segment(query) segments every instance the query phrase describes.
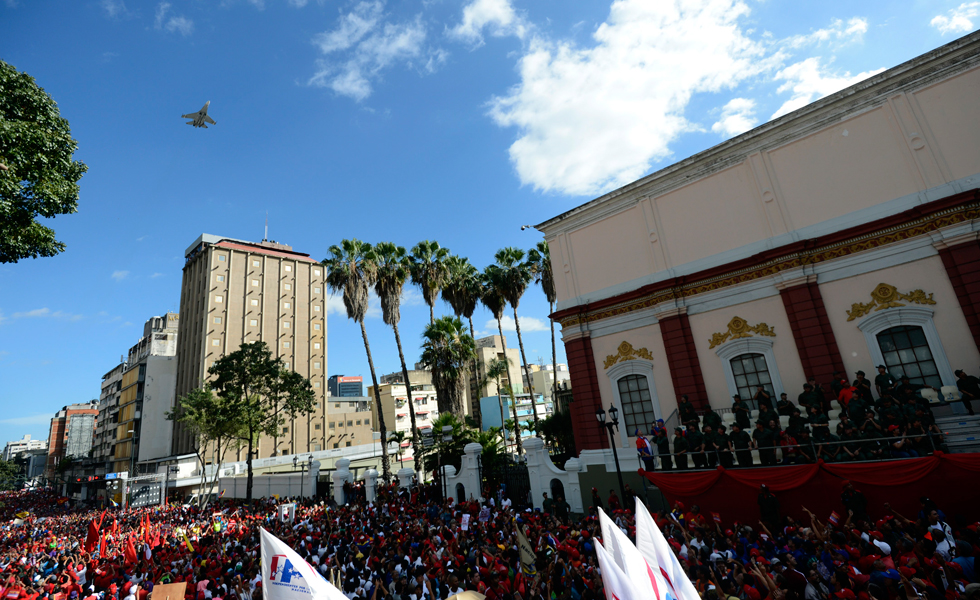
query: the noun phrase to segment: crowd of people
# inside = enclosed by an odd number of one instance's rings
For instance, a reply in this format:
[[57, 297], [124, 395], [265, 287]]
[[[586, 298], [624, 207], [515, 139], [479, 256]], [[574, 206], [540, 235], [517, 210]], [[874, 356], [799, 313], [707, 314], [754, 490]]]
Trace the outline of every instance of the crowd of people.
[[[605, 596], [594, 541], [600, 534], [595, 489], [589, 515], [571, 515], [564, 499], [545, 499], [544, 510], [514, 511], [505, 498], [455, 503], [423, 490], [380, 486], [380, 497], [370, 504], [354, 493], [355, 502], [342, 506], [314, 499], [297, 499], [294, 519], [283, 520], [272, 499], [248, 503], [223, 499], [205, 508], [178, 504], [121, 511], [81, 507], [48, 491], [5, 492], [0, 497], [0, 597], [6, 600], [147, 600], [159, 584], [186, 582], [185, 600], [261, 600], [268, 576], [260, 563], [259, 526], [283, 540], [352, 600], [443, 600], [470, 589], [494, 600], [597, 600]], [[778, 498], [764, 486], [759, 494], [759, 523], [728, 523], [679, 502], [653, 515], [704, 600], [979, 600], [975, 556], [980, 547], [976, 515], [950, 517], [924, 496], [918, 515], [901, 515], [887, 505], [872, 508], [859, 490], [845, 481], [838, 511], [823, 520], [805, 509], [809, 519], [800, 523], [781, 513]], [[627, 535], [636, 537], [632, 498], [623, 503], [612, 491], [604, 508]], [[532, 565], [522, 564], [516, 529], [521, 528], [537, 555]]]
[[[850, 383], [843, 373], [835, 372], [828, 392], [811, 376], [794, 402], [783, 392], [777, 400], [766, 385], [758, 385], [752, 399], [734, 395], [730, 413], [734, 418], [727, 421], [711, 407], [700, 412], [686, 395], [681, 396], [678, 408], [678, 423], [671, 433], [660, 419], [650, 430], [648, 436], [635, 432], [638, 454], [649, 472], [658, 467], [664, 470], [713, 467], [719, 464], [727, 468], [802, 463], [874, 460], [926, 456], [937, 450], [946, 450], [942, 432], [936, 423], [932, 403], [922, 390], [940, 391], [921, 383], [912, 383], [907, 375], [895, 377], [881, 364], [873, 381], [861, 370]], [[980, 398], [980, 379], [957, 369], [956, 374], [962, 402], [970, 415], [974, 414], [972, 401]]]

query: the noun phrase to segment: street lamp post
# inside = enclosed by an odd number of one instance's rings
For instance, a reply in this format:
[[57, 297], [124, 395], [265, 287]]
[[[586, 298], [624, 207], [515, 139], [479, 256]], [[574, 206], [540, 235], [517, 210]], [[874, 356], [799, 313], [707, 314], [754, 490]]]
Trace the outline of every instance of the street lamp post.
[[614, 426], [618, 432], [618, 410], [612, 403], [608, 412], [612, 422], [606, 422], [606, 411], [602, 409], [601, 405], [596, 411], [596, 417], [600, 424], [607, 429], [613, 451], [621, 497], [621, 502], [627, 502], [625, 492], [615, 440], [613, 433]]

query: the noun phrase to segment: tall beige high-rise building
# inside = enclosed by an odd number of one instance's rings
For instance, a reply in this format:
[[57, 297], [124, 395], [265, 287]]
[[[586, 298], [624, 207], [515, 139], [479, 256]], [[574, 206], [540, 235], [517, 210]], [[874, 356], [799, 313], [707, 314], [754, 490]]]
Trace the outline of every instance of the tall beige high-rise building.
[[[176, 399], [201, 386], [208, 376], [207, 371], [217, 359], [235, 351], [244, 343], [262, 341], [284, 361], [286, 367], [310, 379], [316, 395], [316, 408], [311, 414], [287, 419], [285, 435], [276, 439], [261, 437], [257, 449], [259, 457], [314, 451], [324, 449], [327, 418], [324, 400], [326, 389], [326, 305], [325, 268], [307, 254], [296, 252], [289, 246], [268, 241], [252, 242], [203, 234], [186, 251], [181, 294]], [[177, 426], [173, 438], [173, 454], [193, 452], [194, 439], [185, 428]], [[225, 460], [245, 460], [244, 448], [235, 458], [230, 453]]]

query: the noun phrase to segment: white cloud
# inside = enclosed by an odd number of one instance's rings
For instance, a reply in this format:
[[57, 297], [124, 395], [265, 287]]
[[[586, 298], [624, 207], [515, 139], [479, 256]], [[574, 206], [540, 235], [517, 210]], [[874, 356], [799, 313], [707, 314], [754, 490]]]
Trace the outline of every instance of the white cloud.
[[540, 190], [579, 195], [600, 193], [635, 180], [649, 170], [653, 162], [670, 156], [669, 144], [684, 132], [694, 129], [683, 114], [694, 92], [718, 92], [775, 67], [781, 55], [768, 56], [764, 45], [749, 38], [739, 22], [750, 10], [742, 0], [706, 0], [696, 3], [674, 1], [615, 0], [607, 20], [594, 33], [595, 46], [581, 49], [570, 42], [551, 42], [535, 36], [519, 62], [520, 82], [507, 95], [490, 100], [490, 115], [499, 126], [519, 128], [519, 138], [510, 148], [510, 157], [522, 182]]
[[858, 17], [853, 17], [845, 22], [841, 19], [834, 19], [828, 28], [819, 29], [808, 34], [792, 36], [784, 42], [791, 48], [799, 48], [811, 45], [816, 45], [826, 42], [837, 42], [844, 43], [861, 41], [868, 28], [868, 23], [866, 19]]
[[957, 34], [971, 32], [975, 27], [972, 19], [980, 16], [980, 2], [962, 3], [959, 7], [950, 10], [944, 15], [938, 15], [931, 20], [930, 24], [937, 29], [944, 35], [951, 33]]
[[129, 275], [130, 271], [120, 270], [116, 270], [111, 274], [111, 278], [117, 281], [121, 281]]
[[792, 97], [788, 100], [772, 115], [771, 119], [777, 118], [804, 106], [815, 100], [829, 95], [885, 70], [881, 68], [852, 75], [848, 72], [838, 75], [829, 72], [826, 67], [822, 66], [820, 57], [812, 57], [790, 65], [777, 72], [776, 79], [785, 81], [777, 91], [783, 93], [788, 91], [792, 92]]
[[106, 14], [110, 18], [126, 15], [128, 11], [123, 0], [102, 0], [101, 5]]
[[[520, 321], [522, 334], [528, 332], [550, 331], [550, 327], [548, 321], [535, 318], [521, 316]], [[516, 331], [515, 323], [513, 317], [505, 314], [501, 320], [501, 326], [504, 331]], [[483, 328], [489, 332], [497, 333], [497, 323], [496, 319], [489, 319]]]
[[[346, 308], [344, 305], [342, 295], [330, 293], [327, 297], [326, 307], [327, 315], [337, 315], [346, 319], [348, 318]], [[368, 318], [380, 318], [382, 315], [379, 300], [372, 288], [369, 292], [368, 309], [366, 316]]]
[[310, 85], [332, 89], [336, 93], [360, 101], [370, 96], [373, 90], [372, 82], [381, 79], [383, 70], [398, 65], [417, 68], [431, 72], [447, 58], [444, 50], [427, 48], [425, 44], [427, 32], [420, 15], [405, 23], [393, 23], [385, 21], [383, 1], [377, 0], [372, 2], [359, 2], [352, 11], [341, 17], [337, 28], [317, 35], [312, 41], [328, 57], [317, 61], [317, 72], [308, 80]]
[[742, 98], [734, 98], [723, 107], [719, 120], [713, 124], [711, 128], [713, 132], [718, 133], [726, 137], [732, 137], [745, 132], [754, 127], [757, 122], [755, 115], [756, 102], [752, 99]]
[[406, 286], [403, 292], [401, 302], [401, 306], [419, 306], [424, 305], [424, 300], [421, 291], [411, 286]]
[[449, 36], [478, 46], [483, 44], [483, 32], [486, 28], [492, 36], [499, 37], [512, 35], [522, 39], [527, 35], [530, 28], [524, 17], [515, 11], [509, 0], [474, 0], [463, 8], [462, 21], [449, 31]]
[[164, 273], [156, 272], [151, 275], [152, 280], [153, 279], [165, 276], [164, 275]]
[[186, 37], [192, 33], [194, 28], [193, 21], [183, 16], [178, 15], [168, 16], [171, 6], [170, 2], [161, 2], [157, 8], [155, 16], [154, 27], [159, 30], [164, 30], [170, 33], [177, 32]]
[[44, 317], [49, 315], [51, 311], [46, 307], [23, 312], [19, 312], [13, 313], [13, 318], [23, 318]]
[[52, 412], [23, 417], [17, 417], [4, 419], [0, 419], [0, 423], [7, 425], [14, 425], [21, 426], [36, 425], [49, 424], [53, 416]]

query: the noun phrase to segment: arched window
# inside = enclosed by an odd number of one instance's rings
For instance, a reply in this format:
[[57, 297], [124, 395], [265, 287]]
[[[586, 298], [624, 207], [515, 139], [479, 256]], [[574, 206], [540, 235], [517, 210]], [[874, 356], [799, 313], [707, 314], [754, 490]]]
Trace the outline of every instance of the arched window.
[[617, 382], [625, 427], [628, 435], [632, 435], [637, 428], [642, 432], [647, 432], [656, 420], [650, 391], [648, 378], [644, 375], [633, 374], [620, 378]]
[[759, 384], [764, 387], [771, 397], [775, 397], [775, 392], [766, 358], [762, 353], [745, 353], [729, 359], [737, 390], [742, 399], [749, 400], [755, 396]]
[[565, 496], [563, 482], [559, 479], [555, 478], [550, 481], [551, 499], [564, 498]]
[[457, 483], [455, 487], [457, 499], [457, 503], [462, 503], [466, 502], [466, 497], [465, 486], [461, 483]]
[[890, 373], [897, 377], [908, 376], [911, 383], [939, 388], [943, 385], [938, 368], [922, 327], [911, 325], [901, 325], [886, 329], [876, 334], [876, 339], [881, 351], [883, 360]]

